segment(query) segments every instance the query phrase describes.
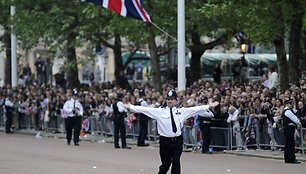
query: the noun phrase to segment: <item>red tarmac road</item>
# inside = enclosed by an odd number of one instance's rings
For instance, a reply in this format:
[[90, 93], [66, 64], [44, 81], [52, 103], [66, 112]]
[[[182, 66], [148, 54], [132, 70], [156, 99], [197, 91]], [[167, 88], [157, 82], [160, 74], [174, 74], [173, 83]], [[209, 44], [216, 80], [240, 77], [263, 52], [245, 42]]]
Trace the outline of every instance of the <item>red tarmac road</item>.
[[[33, 136], [13, 134], [11, 136], [0, 132], [0, 174], [156, 174], [160, 163], [158, 148], [154, 147], [146, 147], [140, 148], [133, 146], [131, 150], [123, 149], [114, 149], [113, 144], [82, 141], [80, 146], [67, 146], [65, 140], [61, 139], [45, 138], [37, 139]], [[182, 170], [182, 174], [266, 174], [298, 174], [305, 173], [306, 169], [306, 162], [299, 165], [287, 164], [280, 160], [265, 159], [259, 158], [240, 156], [229, 155], [221, 153], [209, 155], [210, 154], [204, 154], [188, 152], [184, 152], [181, 159]]]

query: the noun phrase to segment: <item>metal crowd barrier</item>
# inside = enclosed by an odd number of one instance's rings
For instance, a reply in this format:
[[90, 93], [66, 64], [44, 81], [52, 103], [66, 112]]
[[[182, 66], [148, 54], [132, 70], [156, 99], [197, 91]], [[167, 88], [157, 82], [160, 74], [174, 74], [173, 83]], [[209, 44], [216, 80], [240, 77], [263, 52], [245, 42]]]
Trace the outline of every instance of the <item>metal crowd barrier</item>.
[[[240, 127], [239, 131], [233, 129], [232, 125], [228, 123], [228, 127], [211, 127], [211, 143], [210, 147], [215, 148], [213, 149], [234, 150], [260, 149], [271, 150], [283, 150], [285, 141], [283, 133], [281, 129], [276, 128], [272, 128], [272, 130], [267, 131], [267, 127], [261, 128], [258, 121], [254, 126], [249, 127], [249, 131], [245, 131], [244, 127]], [[184, 139], [184, 147], [188, 149], [190, 147], [195, 150], [199, 150], [201, 145], [201, 132], [198, 126], [193, 127], [189, 126], [185, 126], [183, 131]], [[300, 131], [296, 131], [296, 150], [305, 155], [306, 149], [306, 128], [301, 128]], [[232, 132], [235, 131], [235, 133]]]
[[[257, 121], [247, 132], [242, 125], [240, 130], [233, 133], [234, 128], [224, 120], [218, 122], [224, 125], [222, 127], [212, 124], [211, 129], [211, 147], [215, 149], [225, 150], [248, 149], [252, 148], [255, 149], [259, 149], [282, 150], [284, 147], [284, 137], [281, 129], [268, 127], [270, 125]], [[16, 129], [29, 129], [31, 130], [40, 128], [45, 131], [51, 133], [65, 133], [65, 124], [64, 119], [59, 115], [52, 116], [48, 122], [45, 122], [34, 115], [20, 117], [17, 112], [14, 112], [13, 117], [13, 127]], [[83, 117], [83, 121], [87, 119], [87, 125], [82, 125], [88, 129], [83, 131], [93, 134], [91, 135], [113, 137], [113, 121], [105, 117], [101, 117], [91, 116], [87, 117]], [[184, 126], [183, 135], [185, 149], [190, 147], [198, 151], [201, 147], [201, 132], [198, 126], [194, 127], [188, 126]], [[306, 149], [306, 128], [303, 128], [296, 132], [296, 149], [305, 155]], [[157, 141], [159, 140], [157, 132], [156, 120], [149, 119], [148, 126], [148, 140], [153, 141]], [[128, 138], [137, 139], [138, 135], [138, 130], [139, 126], [137, 121], [127, 125], [126, 130]], [[0, 127], [5, 127], [5, 115], [2, 109], [0, 111]]]

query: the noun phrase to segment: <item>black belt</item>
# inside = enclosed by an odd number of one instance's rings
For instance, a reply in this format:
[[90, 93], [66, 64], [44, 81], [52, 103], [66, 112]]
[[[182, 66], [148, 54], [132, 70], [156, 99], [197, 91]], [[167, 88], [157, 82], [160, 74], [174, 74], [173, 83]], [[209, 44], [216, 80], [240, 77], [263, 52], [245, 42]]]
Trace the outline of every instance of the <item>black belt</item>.
[[180, 136], [174, 137], [168, 137], [160, 136], [160, 140], [170, 141], [174, 141], [172, 142], [177, 141], [184, 139], [183, 138], [181, 134]]

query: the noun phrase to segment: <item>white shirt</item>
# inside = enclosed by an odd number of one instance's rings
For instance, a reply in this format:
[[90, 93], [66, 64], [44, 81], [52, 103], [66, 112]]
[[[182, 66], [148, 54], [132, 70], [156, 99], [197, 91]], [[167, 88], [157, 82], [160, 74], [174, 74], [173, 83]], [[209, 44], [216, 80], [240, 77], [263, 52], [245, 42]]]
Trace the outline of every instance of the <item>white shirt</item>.
[[1, 79], [0, 82], [0, 88], [4, 87], [5, 83], [4, 80]]
[[118, 111], [121, 112], [119, 113], [125, 112], [125, 108], [123, 106], [123, 102], [122, 101], [118, 101], [117, 104]]
[[268, 87], [269, 89], [276, 88], [277, 88], [278, 82], [278, 76], [277, 72], [273, 72], [269, 75], [268, 80]]
[[68, 117], [73, 117], [76, 115], [73, 113], [74, 107], [75, 109], [75, 113], [80, 116], [83, 116], [83, 108], [81, 104], [78, 100], [70, 99], [71, 100], [66, 101], [63, 107], [64, 112], [66, 113]]
[[283, 109], [286, 110], [284, 114], [284, 115], [294, 122], [296, 125], [301, 125], [300, 121], [299, 120], [296, 115], [292, 112], [290, 108], [286, 107]]
[[207, 110], [203, 111], [204, 112], [200, 115], [198, 115], [202, 117], [206, 117], [210, 118], [214, 117], [213, 111], [212, 113], [208, 108]]
[[12, 107], [15, 105], [13, 104], [15, 103], [11, 102], [11, 100], [7, 98], [5, 101], [5, 106]]
[[181, 130], [183, 127], [184, 123], [188, 118], [193, 116], [196, 115], [204, 115], [204, 113], [208, 108], [209, 110], [209, 105], [205, 105], [193, 107], [185, 108], [178, 108], [174, 107], [172, 110], [175, 123], [177, 128], [177, 132], [175, 133], [173, 132], [172, 127], [170, 111], [170, 107], [160, 108], [154, 108], [139, 106], [130, 105], [130, 111], [138, 113], [142, 113], [148, 116], [149, 117], [157, 120], [157, 129], [160, 136], [169, 137], [176, 137], [181, 135], [182, 134]]
[[233, 127], [236, 128], [240, 128], [239, 119], [238, 120], [239, 116], [238, 118], [239, 112], [239, 110], [237, 110], [232, 114], [229, 113], [229, 118], [228, 116], [227, 122], [229, 123], [233, 122]]
[[142, 98], [139, 100], [140, 106], [149, 107], [148, 103], [143, 99]]

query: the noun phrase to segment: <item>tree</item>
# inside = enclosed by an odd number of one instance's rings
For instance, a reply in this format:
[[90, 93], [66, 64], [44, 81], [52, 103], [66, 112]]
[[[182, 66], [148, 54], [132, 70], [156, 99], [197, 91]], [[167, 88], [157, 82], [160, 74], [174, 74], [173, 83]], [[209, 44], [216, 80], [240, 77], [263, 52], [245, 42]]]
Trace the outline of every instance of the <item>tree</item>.
[[2, 48], [0, 48], [0, 50], [5, 50], [6, 59], [5, 64], [5, 73], [6, 75], [4, 80], [6, 84], [11, 84], [11, 39], [10, 34], [11, 36], [10, 17], [10, 1], [6, 0], [5, 0], [0, 3], [0, 27], [1, 29], [1, 25], [4, 32], [5, 33], [1, 36], [0, 37], [0, 42], [4, 43], [3, 44]]
[[302, 56], [303, 58], [302, 51], [302, 34], [303, 20], [305, 12], [305, 9], [306, 3], [301, 1], [295, 0], [291, 0], [293, 1], [288, 1], [288, 5], [290, 5], [291, 9], [290, 14], [289, 14], [292, 20], [290, 20], [289, 25], [290, 29], [289, 34], [289, 56], [290, 58], [288, 64], [289, 62], [289, 72], [288, 70], [289, 78], [289, 82], [298, 82], [299, 78], [301, 74], [302, 62]]
[[[95, 10], [92, 7], [86, 6], [77, 0], [71, 1], [62, 1], [58, 0], [52, 1], [43, 1], [37, 0], [29, 1], [15, 0], [16, 11], [16, 15], [14, 18], [14, 27], [16, 31], [18, 39], [21, 41], [22, 48], [27, 49], [34, 47], [37, 43], [42, 42], [47, 46], [52, 53], [59, 49], [67, 56], [67, 62], [65, 65], [65, 69], [67, 76], [68, 88], [74, 88], [80, 85], [78, 74], [76, 48], [86, 44], [85, 35], [86, 31], [91, 29], [94, 30], [101, 29], [104, 25], [100, 25], [104, 22], [98, 24], [98, 21], [93, 21], [86, 15], [90, 12]], [[96, 18], [101, 17], [101, 15], [95, 15]], [[94, 28], [99, 25], [100, 27]], [[64, 11], [62, 7], [65, 7]]]
[[[247, 32], [254, 44], [255, 43], [261, 43], [270, 47], [274, 46], [277, 55], [278, 65], [278, 71], [280, 79], [280, 91], [282, 92], [288, 88], [288, 72], [291, 81], [295, 81], [298, 76], [299, 69], [297, 63], [297, 62], [301, 62], [301, 42], [299, 39], [301, 35], [301, 23], [305, 6], [305, 1], [275, 1], [277, 0], [267, 1], [259, 0], [251, 3], [247, 2], [233, 1], [222, 2], [216, 1], [209, 1], [218, 5], [224, 4], [218, 10], [207, 8], [206, 9], [225, 16], [229, 16], [235, 19], [230, 21], [237, 25], [236, 29]], [[285, 41], [288, 37], [289, 34], [289, 71], [286, 56], [285, 45]]]

